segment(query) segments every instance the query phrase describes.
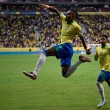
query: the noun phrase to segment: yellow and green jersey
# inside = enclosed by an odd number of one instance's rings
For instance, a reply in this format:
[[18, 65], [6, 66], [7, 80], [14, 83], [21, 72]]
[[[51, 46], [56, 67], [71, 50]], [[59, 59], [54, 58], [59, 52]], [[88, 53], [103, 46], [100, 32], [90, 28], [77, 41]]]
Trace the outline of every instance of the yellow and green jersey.
[[72, 43], [72, 39], [76, 36], [74, 35], [80, 35], [81, 33], [81, 26], [80, 26], [74, 21], [73, 21], [69, 24], [67, 24], [67, 21], [65, 21], [66, 16], [63, 14], [60, 15], [60, 16], [62, 23], [61, 37], [61, 43], [68, 42], [68, 43]]
[[100, 46], [96, 48], [96, 51], [98, 55], [100, 66], [101, 70], [103, 70], [110, 71], [110, 46], [107, 46], [107, 45], [103, 48]]

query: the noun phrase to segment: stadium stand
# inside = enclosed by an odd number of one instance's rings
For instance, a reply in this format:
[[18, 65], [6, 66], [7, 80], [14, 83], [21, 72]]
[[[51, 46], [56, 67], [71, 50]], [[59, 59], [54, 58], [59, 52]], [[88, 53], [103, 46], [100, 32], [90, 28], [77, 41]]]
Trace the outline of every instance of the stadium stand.
[[[58, 16], [54, 15], [56, 14], [45, 13], [39, 8], [37, 3], [35, 4], [24, 4], [10, 4], [4, 3], [0, 5], [0, 46], [1, 48], [6, 47], [6, 48], [9, 47], [11, 48], [16, 47], [39, 47], [41, 42], [43, 47], [47, 47], [52, 45], [57, 44], [60, 42], [60, 36], [61, 23], [58, 19]], [[56, 0], [52, 1], [48, 1], [53, 3], [51, 4], [55, 6], [60, 10], [60, 11], [65, 12], [70, 9], [70, 7], [76, 8], [79, 12], [84, 13], [88, 13], [84, 15], [80, 13], [78, 21], [82, 27], [86, 42], [90, 44], [91, 43], [96, 44], [94, 43], [99, 43], [99, 38], [102, 34], [106, 34], [109, 38], [110, 40], [110, 14], [105, 15], [98, 15], [90, 14], [87, 12], [110, 12], [110, 7], [108, 3], [108, 8], [105, 8], [105, 5], [95, 5], [95, 6], [90, 4], [90, 6], [82, 4], [76, 5], [73, 3], [74, 4], [52, 4], [56, 2], [58, 1]], [[81, 47], [82, 45], [80, 40], [77, 36], [74, 40], [73, 38], [73, 45], [76, 47]], [[42, 39], [42, 42], [40, 41], [41, 39], [36, 35], [35, 28], [38, 28]], [[29, 13], [35, 12], [34, 14], [18, 14], [18, 12], [31, 12]], [[30, 0], [34, 2], [36, 1], [45, 2], [41, 0]], [[16, 3], [17, 1], [22, 2], [26, 2], [26, 0], [17, 0]], [[109, 0], [100, 0], [103, 2], [109, 2]], [[86, 2], [82, 0], [81, 0], [76, 1], [79, 2]], [[93, 1], [91, 0], [86, 0], [86, 1], [91, 2]], [[15, 2], [15, 0], [11, 0], [9, 1]], [[96, 1], [96, 0], [93, 2], [98, 2], [98, 0]], [[71, 1], [69, 0], [68, 0], [69, 3]], [[39, 12], [39, 13], [36, 14], [36, 12]], [[65, 0], [66, 1], [67, 3], [67, 0]], [[4, 13], [6, 12], [7, 14]]]

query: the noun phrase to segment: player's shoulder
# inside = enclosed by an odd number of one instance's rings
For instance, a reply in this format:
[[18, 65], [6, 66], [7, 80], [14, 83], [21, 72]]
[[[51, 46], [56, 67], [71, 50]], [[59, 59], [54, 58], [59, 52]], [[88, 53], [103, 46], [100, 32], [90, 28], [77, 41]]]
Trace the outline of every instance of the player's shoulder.
[[72, 21], [72, 25], [74, 25], [79, 26], [79, 25], [76, 21]]
[[96, 48], [100, 49], [101, 47], [101, 45], [97, 46]]
[[95, 48], [97, 49], [95, 50], [99, 51], [101, 48], [101, 46], [99, 46]]
[[65, 20], [66, 16], [65, 17], [64, 13], [61, 12], [60, 14], [60, 18], [61, 20]]
[[110, 45], [107, 44], [107, 48], [110, 48]]
[[81, 30], [81, 26], [75, 21], [71, 24], [78, 30]]
[[110, 51], [110, 45], [107, 45], [107, 50]]

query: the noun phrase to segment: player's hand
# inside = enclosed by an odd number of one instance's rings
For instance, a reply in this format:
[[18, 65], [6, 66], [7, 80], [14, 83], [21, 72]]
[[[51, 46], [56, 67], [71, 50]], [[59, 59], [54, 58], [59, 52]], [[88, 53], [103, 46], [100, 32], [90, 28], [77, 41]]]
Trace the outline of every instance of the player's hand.
[[96, 53], [94, 56], [94, 58], [97, 62], [98, 58], [97, 54]]
[[91, 54], [91, 49], [93, 48], [88, 48], [90, 49], [86, 49], [86, 54], [89, 55]]
[[39, 4], [40, 8], [46, 9], [50, 6], [44, 4]]

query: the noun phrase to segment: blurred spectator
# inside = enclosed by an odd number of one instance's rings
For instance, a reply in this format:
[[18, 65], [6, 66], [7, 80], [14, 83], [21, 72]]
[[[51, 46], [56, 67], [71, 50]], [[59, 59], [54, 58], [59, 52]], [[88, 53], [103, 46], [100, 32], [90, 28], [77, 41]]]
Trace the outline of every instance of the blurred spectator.
[[[82, 4], [78, 5], [73, 3], [74, 4], [60, 4], [56, 5], [56, 4], [51, 5], [57, 8], [57, 9], [63, 12], [65, 12], [69, 10], [71, 8], [78, 10], [80, 12], [100, 12], [98, 11], [110, 12], [110, 5], [103, 5], [105, 4], [99, 5], [80, 5]], [[20, 5], [14, 4], [1, 4], [0, 6], [0, 10], [5, 11], [26, 11], [33, 12], [31, 11], [40, 12], [38, 11], [42, 12], [43, 10], [39, 8], [38, 4], [30, 4], [32, 5], [28, 4], [18, 4]]]
[[71, 2], [69, 1], [74, 2], [109, 2], [109, 0], [0, 0], [2, 2], [64, 2], [62, 1]]

